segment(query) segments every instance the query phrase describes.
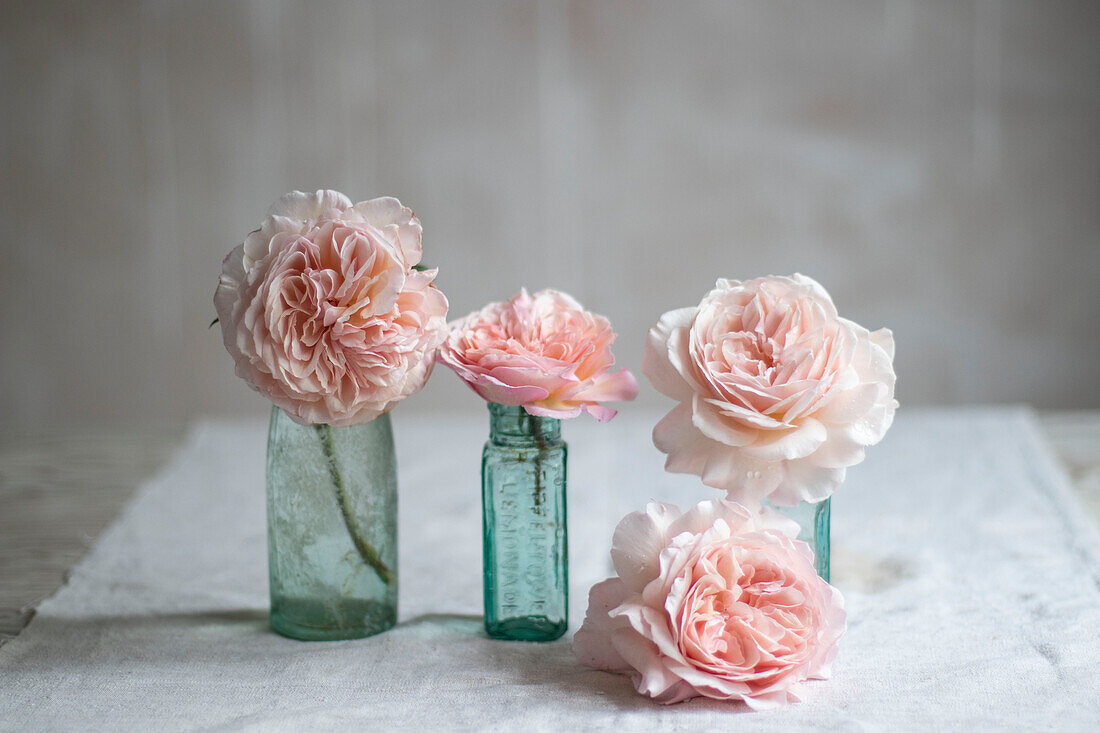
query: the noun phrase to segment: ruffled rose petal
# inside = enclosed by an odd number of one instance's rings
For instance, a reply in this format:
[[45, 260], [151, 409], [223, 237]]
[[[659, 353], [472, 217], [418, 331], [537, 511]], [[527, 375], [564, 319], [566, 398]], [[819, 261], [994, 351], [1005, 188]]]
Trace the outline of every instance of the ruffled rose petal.
[[649, 332], [643, 357], [643, 372], [654, 386], [665, 395], [681, 401], [691, 399], [692, 390], [676, 366], [682, 363], [682, 350], [678, 347], [674, 352], [670, 347], [670, 340], [673, 333], [687, 329], [696, 313], [697, 308], [684, 308], [666, 312]]
[[828, 432], [824, 424], [812, 418], [806, 418], [791, 429], [782, 433], [770, 432], [759, 435], [756, 441], [743, 447], [745, 453], [757, 459], [770, 462], [792, 461], [810, 456], [824, 444], [828, 437]]
[[696, 535], [701, 535], [714, 529], [717, 525], [721, 527], [720, 535], [755, 528], [757, 524], [757, 517], [744, 506], [721, 500], [707, 500], [699, 503], [681, 515], [677, 509], [677, 517], [671, 524], [667, 532], [672, 538], [684, 532]]
[[579, 409], [591, 415], [600, 423], [605, 423], [609, 421], [617, 415], [618, 411], [612, 408], [595, 403], [585, 405]]
[[734, 447], [742, 447], [750, 444], [758, 438], [758, 431], [746, 427], [741, 423], [722, 414], [713, 401], [705, 398], [699, 394], [695, 394], [691, 399], [692, 403], [691, 420], [694, 427], [707, 437], [717, 442]]
[[680, 515], [680, 510], [674, 505], [651, 501], [646, 507], [645, 511], [628, 514], [619, 524], [612, 539], [611, 557], [617, 574], [628, 588], [640, 593], [659, 573], [658, 558], [660, 551], [668, 542], [668, 528]]
[[653, 442], [657, 448], [667, 454], [665, 470], [675, 473], [692, 473], [700, 476], [706, 485], [724, 490], [743, 500], [756, 501], [768, 495], [779, 483], [782, 477], [782, 465], [759, 460], [706, 437], [693, 425], [691, 406], [682, 403], [666, 415], [653, 429]]
[[[526, 412], [531, 415], [542, 417], [547, 417], [557, 419], [571, 419], [579, 416], [582, 411], [588, 411], [589, 405], [562, 406], [557, 408], [545, 406], [545, 403], [531, 402], [523, 405]], [[594, 415], [598, 419], [600, 415]], [[606, 422], [606, 419], [599, 421]]]
[[623, 369], [616, 372], [605, 372], [589, 380], [583, 388], [570, 395], [571, 400], [589, 403], [611, 401], [631, 401], [637, 397], [639, 390], [637, 380], [630, 371]]
[[545, 389], [535, 386], [512, 386], [501, 381], [488, 374], [475, 374], [466, 382], [479, 396], [488, 401], [506, 405], [516, 406], [544, 399], [549, 395]]
[[577, 659], [582, 665], [609, 672], [621, 672], [629, 670], [629, 666], [614, 648], [611, 642], [613, 627], [609, 612], [621, 604], [628, 595], [628, 590], [619, 578], [610, 578], [590, 588], [588, 610], [583, 624], [573, 637], [572, 648]]
[[883, 328], [870, 333], [870, 340], [876, 345], [883, 350], [891, 363], [895, 357], [895, 344], [893, 335], [890, 329]]
[[391, 197], [382, 197], [355, 204], [354, 208], [368, 220], [381, 229], [394, 231], [397, 244], [405, 259], [407, 265], [411, 267], [420, 263], [422, 254], [421, 246], [422, 226], [409, 207], [404, 207], [398, 199]]
[[674, 704], [696, 696], [693, 689], [664, 665], [663, 660], [655, 646], [631, 628], [617, 628], [611, 635], [612, 644], [626, 664], [633, 670], [631, 676], [638, 692], [653, 698], [663, 704]]
[[781, 506], [795, 506], [801, 502], [817, 503], [829, 497], [844, 480], [847, 468], [829, 468], [816, 465], [807, 460], [786, 462], [784, 478], [768, 498], [774, 504]]
[[334, 210], [343, 212], [353, 207], [351, 200], [342, 193], [332, 190], [319, 190], [312, 193], [297, 191], [293, 191], [284, 195], [271, 205], [268, 211], [268, 217], [280, 217], [305, 221], [313, 221], [321, 219], [326, 213]]

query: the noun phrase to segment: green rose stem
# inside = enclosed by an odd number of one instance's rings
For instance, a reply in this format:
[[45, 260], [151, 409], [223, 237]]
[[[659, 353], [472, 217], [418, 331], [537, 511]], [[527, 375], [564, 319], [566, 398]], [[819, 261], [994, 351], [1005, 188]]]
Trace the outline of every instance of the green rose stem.
[[327, 424], [314, 424], [314, 428], [319, 435], [326, 458], [341, 513], [349, 534], [362, 560], [374, 570], [383, 583], [389, 585], [392, 579], [392, 573], [382, 561], [375, 549], [363, 538], [352, 511], [342, 477], [337, 465], [332, 436], [332, 427]]
[[535, 482], [534, 507], [541, 507], [544, 499], [544, 489], [542, 481], [542, 462], [543, 452], [547, 447], [546, 439], [543, 433], [540, 420], [534, 416], [528, 415], [528, 419], [534, 422], [534, 435], [538, 448], [535, 459]]

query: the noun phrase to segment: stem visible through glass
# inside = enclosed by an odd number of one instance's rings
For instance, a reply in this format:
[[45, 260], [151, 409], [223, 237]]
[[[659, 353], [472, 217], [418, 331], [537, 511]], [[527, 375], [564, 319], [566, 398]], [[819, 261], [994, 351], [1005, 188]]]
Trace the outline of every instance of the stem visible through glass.
[[542, 481], [542, 465], [543, 453], [547, 447], [547, 443], [542, 430], [541, 422], [538, 417], [529, 415], [529, 419], [534, 423], [534, 429], [533, 431], [536, 442], [537, 448], [535, 459], [535, 480], [534, 507], [541, 507], [543, 503], [545, 493]]
[[336, 462], [336, 457], [332, 437], [332, 427], [327, 424], [315, 424], [314, 427], [319, 436], [328, 465], [342, 517], [349, 534], [362, 560], [374, 570], [383, 583], [389, 586], [393, 574], [382, 561], [378, 553], [363, 537], [354, 516], [342, 477]]

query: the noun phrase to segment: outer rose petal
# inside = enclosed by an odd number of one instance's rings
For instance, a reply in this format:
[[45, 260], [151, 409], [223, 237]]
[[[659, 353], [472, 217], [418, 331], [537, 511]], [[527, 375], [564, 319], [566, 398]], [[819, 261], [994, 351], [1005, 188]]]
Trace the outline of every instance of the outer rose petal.
[[807, 418], [792, 429], [781, 433], [771, 432], [759, 436], [756, 442], [744, 446], [743, 451], [752, 457], [771, 462], [777, 461], [801, 459], [811, 455], [824, 444], [828, 437], [828, 431], [822, 423], [812, 418]]
[[597, 404], [586, 404], [581, 409], [594, 417], [600, 423], [604, 423], [609, 421], [617, 415], [618, 411], [612, 408]]
[[735, 533], [747, 529], [754, 529], [758, 518], [743, 505], [720, 499], [700, 502], [672, 522], [668, 530], [670, 537], [685, 532], [700, 535], [715, 527], [716, 523], [721, 522], [730, 531]]
[[825, 308], [828, 316], [836, 318], [837, 314], [835, 306], [831, 297], [822, 285], [812, 278], [811, 278], [800, 273], [796, 273], [789, 278], [800, 286], [808, 289], [813, 295], [817, 302]]
[[[568, 408], [556, 409], [547, 407], [537, 402], [528, 403], [523, 405], [526, 412], [531, 415], [559, 419], [571, 419], [577, 417], [582, 411], [586, 411], [587, 406], [580, 405]], [[606, 413], [602, 415], [598, 414], [594, 414], [601, 423], [608, 420], [599, 420], [601, 416], [606, 417]]]
[[892, 424], [897, 406], [897, 402], [891, 399], [889, 402], [876, 404], [870, 411], [856, 421], [844, 426], [845, 434], [859, 444], [865, 446], [873, 445], [880, 441]]
[[722, 414], [712, 401], [704, 398], [699, 393], [691, 397], [692, 407], [692, 424], [704, 435], [712, 440], [729, 446], [742, 447], [750, 444], [759, 437], [758, 431], [746, 427]]
[[[243, 243], [234, 248], [223, 261], [223, 270], [213, 299], [220, 324], [231, 324], [239, 290], [246, 276], [243, 265], [244, 249]], [[223, 340], [226, 348], [233, 357], [235, 362], [242, 358], [239, 350], [236, 346], [233, 329], [222, 326]]]
[[628, 595], [628, 590], [618, 578], [610, 578], [593, 586], [590, 590], [588, 610], [583, 624], [573, 637], [572, 648], [577, 659], [582, 665], [609, 672], [620, 672], [630, 670], [629, 666], [614, 648], [611, 642], [613, 624], [608, 612], [622, 603]]
[[634, 592], [641, 592], [647, 584], [659, 575], [658, 557], [661, 550], [668, 542], [668, 528], [680, 515], [680, 510], [674, 505], [651, 501], [646, 507], [645, 511], [628, 514], [617, 526], [612, 540], [611, 557], [617, 573], [627, 587]]
[[872, 383], [864, 383], [838, 394], [821, 410], [817, 414], [818, 419], [827, 424], [847, 424], [859, 419], [874, 407], [883, 385]]
[[[796, 539], [801, 531], [800, 525], [794, 520], [789, 518], [768, 506], [757, 505], [755, 525], [761, 530], [774, 530], [792, 539]], [[812, 552], [807, 544], [803, 543], [805, 550], [809, 551], [808, 561], [812, 563]], [[725, 499], [725, 503], [735, 503]]]
[[613, 373], [606, 372], [591, 380], [591, 385], [571, 396], [572, 400], [588, 402], [619, 401], [630, 401], [636, 398], [639, 392], [639, 387], [636, 379], [630, 371], [623, 369]]
[[802, 502], [816, 503], [829, 497], [843, 481], [846, 473], [846, 468], [826, 468], [815, 464], [808, 458], [797, 461], [790, 461], [785, 463], [785, 474], [781, 483], [768, 498], [773, 504], [780, 506], [794, 506]]
[[890, 329], [883, 328], [870, 333], [870, 338], [872, 342], [884, 350], [887, 355], [889, 360], [892, 362], [895, 356], [895, 344], [893, 335]]
[[329, 211], [335, 209], [342, 212], [352, 207], [352, 201], [342, 193], [332, 190], [319, 190], [313, 193], [294, 191], [282, 196], [269, 208], [268, 216], [278, 216], [301, 220], [316, 220]]
[[692, 395], [692, 390], [670, 358], [670, 339], [674, 331], [688, 328], [696, 313], [697, 308], [682, 308], [665, 313], [649, 332], [643, 357], [643, 372], [654, 386], [665, 395], [681, 401], [689, 400]]
[[843, 431], [832, 431], [826, 441], [812, 456], [814, 464], [826, 468], [845, 468], [859, 463], [865, 458], [865, 447], [853, 440]]
[[639, 693], [653, 698], [661, 704], [674, 704], [697, 696], [696, 690], [672, 672], [665, 663], [665, 660], [654, 645], [631, 628], [617, 628], [613, 633], [611, 639], [613, 645], [623, 659], [634, 671], [631, 676]]
[[398, 236], [398, 243], [408, 266], [419, 264], [422, 254], [421, 244], [422, 226], [409, 207], [404, 207], [398, 199], [391, 197], [382, 197], [355, 204], [354, 208], [376, 226], [383, 229], [395, 228]]
[[[464, 369], [464, 373], [469, 375], [465, 380], [470, 387], [485, 400], [506, 405], [520, 405], [530, 402], [545, 399], [549, 393], [543, 388], [535, 386], [512, 386], [501, 381], [489, 374], [468, 369]], [[452, 365], [445, 361], [448, 366]]]
[[493, 363], [488, 356], [482, 362], [471, 365], [472, 370], [487, 367], [486, 371], [495, 379], [505, 384], [524, 387], [531, 386], [543, 389], [544, 395], [534, 400], [549, 400], [552, 395], [556, 395], [569, 386], [570, 379], [559, 373], [547, 370], [545, 365], [521, 365], [518, 360], [511, 362], [504, 360], [498, 364]]
[[[679, 650], [664, 609], [647, 604], [635, 594], [631, 594], [630, 598], [608, 613], [613, 621], [617, 619], [626, 621], [634, 632], [653, 645], [652, 651], [659, 658], [661, 678], [671, 665], [683, 663], [683, 657]], [[616, 644], [616, 648], [627, 662], [636, 670], [643, 672], [636, 660], [632, 660], [629, 649], [622, 644]], [[620, 626], [616, 624], [615, 628], [621, 640], [633, 644], [634, 640], [630, 635], [619, 633]]]
[[675, 473], [691, 473], [700, 475], [705, 484], [729, 492], [730, 498], [745, 501], [759, 501], [776, 488], [782, 479], [782, 465], [758, 460], [704, 436], [692, 423], [690, 406], [682, 403], [663, 418], [653, 430], [653, 442], [658, 449], [667, 454], [665, 470]]

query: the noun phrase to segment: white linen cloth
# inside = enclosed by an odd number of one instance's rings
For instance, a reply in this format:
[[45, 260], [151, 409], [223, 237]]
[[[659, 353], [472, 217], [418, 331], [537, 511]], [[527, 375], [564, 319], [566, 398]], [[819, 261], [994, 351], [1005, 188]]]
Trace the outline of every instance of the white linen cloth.
[[853, 470], [833, 500], [834, 581], [846, 596], [850, 624], [830, 681], [803, 685], [803, 703], [759, 714], [740, 705], [700, 699], [666, 708], [637, 695], [628, 678], [578, 667], [570, 651], [570, 636], [583, 619], [589, 585], [610, 575], [609, 536], [620, 517], [652, 498], [687, 504], [717, 495], [693, 477], [667, 475], [648, 435], [658, 416], [627, 410], [606, 426], [582, 417], [562, 426], [570, 448], [571, 633], [551, 644], [491, 641], [481, 628], [480, 448], [488, 432], [487, 415], [437, 418], [395, 414], [401, 489], [400, 624], [391, 632], [352, 642], [305, 643], [279, 637], [268, 629], [264, 495], [265, 426], [256, 422], [198, 424], [170, 466], [145, 486], [24, 632], [0, 650], [0, 728], [7, 730], [304, 730], [321, 729], [672, 730], [839, 729], [984, 730], [1012, 728], [1100, 729], [1100, 543], [1023, 409], [903, 410], [887, 439]]

